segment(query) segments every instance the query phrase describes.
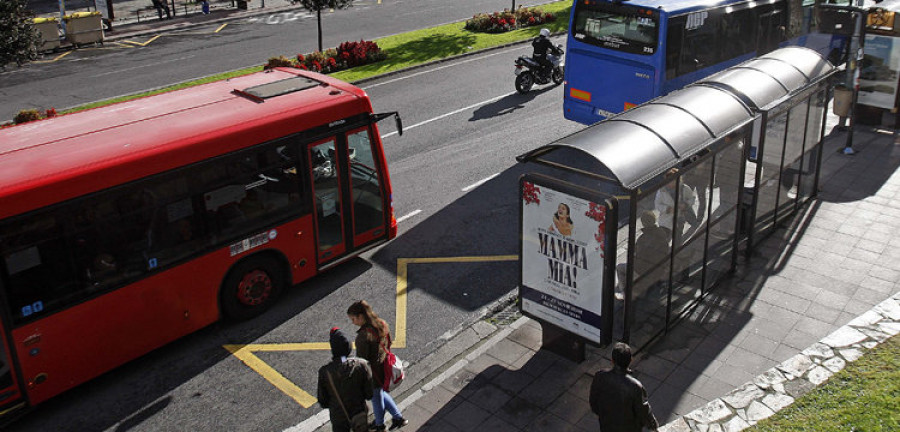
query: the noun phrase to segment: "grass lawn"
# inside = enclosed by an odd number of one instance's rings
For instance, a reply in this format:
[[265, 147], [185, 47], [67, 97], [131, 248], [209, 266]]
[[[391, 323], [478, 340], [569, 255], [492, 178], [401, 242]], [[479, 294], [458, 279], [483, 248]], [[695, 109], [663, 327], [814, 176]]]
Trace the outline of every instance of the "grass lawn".
[[852, 363], [821, 386], [797, 400], [794, 404], [752, 427], [744, 432], [782, 432], [786, 431], [811, 432], [900, 432], [900, 336], [894, 336]]
[[[571, 1], [565, 0], [538, 6], [545, 12], [551, 12], [557, 17], [554, 22], [499, 34], [477, 33], [464, 30], [465, 22], [463, 21], [391, 36], [374, 40], [388, 56], [387, 60], [338, 72], [330, 75], [348, 82], [352, 82], [417, 65], [466, 53], [534, 38], [544, 26], [554, 33], [567, 31]], [[259, 65], [170, 86], [151, 91], [96, 102], [80, 106], [63, 111], [59, 114], [69, 113], [175, 90], [261, 71], [263, 65]], [[295, 54], [284, 54], [290, 58]], [[495, 11], [483, 11], [490, 14]]]

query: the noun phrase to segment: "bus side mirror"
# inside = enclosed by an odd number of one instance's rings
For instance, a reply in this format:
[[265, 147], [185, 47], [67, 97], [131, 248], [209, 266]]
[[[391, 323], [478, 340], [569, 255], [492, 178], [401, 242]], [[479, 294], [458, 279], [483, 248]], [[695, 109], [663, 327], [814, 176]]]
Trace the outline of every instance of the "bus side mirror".
[[375, 114], [371, 114], [372, 121], [376, 123], [391, 116], [394, 116], [398, 135], [403, 135], [402, 122], [398, 112], [394, 112], [383, 113]]
[[403, 134], [402, 120], [401, 119], [398, 112], [395, 112], [394, 115], [396, 126], [397, 132], [398, 130], [398, 135], [402, 136]]

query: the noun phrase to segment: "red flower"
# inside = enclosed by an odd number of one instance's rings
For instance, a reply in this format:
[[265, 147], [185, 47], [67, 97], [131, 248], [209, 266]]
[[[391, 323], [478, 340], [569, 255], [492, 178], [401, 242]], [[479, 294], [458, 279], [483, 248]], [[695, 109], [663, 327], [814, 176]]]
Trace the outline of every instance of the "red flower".
[[536, 18], [532, 16], [528, 18], [528, 24], [533, 25], [534, 25], [536, 21], [535, 19]]
[[299, 66], [298, 67], [303, 70], [308, 70], [307, 66], [303, 64], [299, 64]]
[[297, 57], [297, 61], [302, 63], [303, 61], [304, 63], [305, 58], [303, 54], [298, 54]]

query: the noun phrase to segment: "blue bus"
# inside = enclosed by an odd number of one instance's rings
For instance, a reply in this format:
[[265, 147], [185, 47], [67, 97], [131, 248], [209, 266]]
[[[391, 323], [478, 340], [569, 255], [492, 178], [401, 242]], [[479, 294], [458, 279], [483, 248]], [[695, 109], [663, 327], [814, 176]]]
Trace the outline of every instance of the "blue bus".
[[786, 44], [807, 46], [825, 55], [842, 47], [843, 38], [832, 40], [832, 35], [815, 33], [814, 0], [575, 0], [571, 13], [565, 64], [564, 117], [584, 124], [591, 124], [657, 97], [681, 88], [690, 83]]

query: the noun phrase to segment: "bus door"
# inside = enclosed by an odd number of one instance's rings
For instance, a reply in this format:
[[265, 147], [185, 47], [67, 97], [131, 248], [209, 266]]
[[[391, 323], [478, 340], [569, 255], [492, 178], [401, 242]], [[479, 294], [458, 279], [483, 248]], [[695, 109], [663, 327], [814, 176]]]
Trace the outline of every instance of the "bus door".
[[312, 144], [308, 150], [309, 164], [312, 168], [313, 188], [315, 203], [319, 265], [325, 263], [343, 255], [348, 252], [362, 247], [387, 237], [389, 221], [386, 216], [386, 203], [384, 191], [385, 176], [380, 168], [383, 164], [382, 156], [375, 150], [368, 126], [343, 133], [339, 136]]
[[363, 127], [346, 133], [348, 170], [350, 190], [349, 197], [351, 201], [352, 223], [351, 229], [353, 234], [352, 245], [354, 249], [386, 237], [390, 223], [385, 214], [384, 174], [379, 167], [383, 167], [383, 159], [380, 153], [375, 150], [380, 147], [373, 146], [369, 128]]
[[311, 173], [314, 200], [315, 220], [317, 235], [317, 253], [319, 265], [325, 263], [343, 255], [346, 251], [344, 226], [345, 226], [342, 190], [343, 183], [337, 156], [337, 139], [333, 137], [308, 146], [307, 156]]
[[[15, 374], [15, 369], [11, 361], [11, 354], [8, 343], [7, 333], [4, 324], [0, 320], [0, 417], [12, 410], [19, 407], [22, 397], [18, 384], [18, 380]], [[0, 282], [0, 287], [2, 287], [2, 282]]]

